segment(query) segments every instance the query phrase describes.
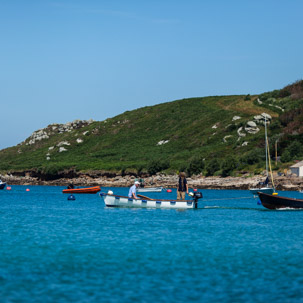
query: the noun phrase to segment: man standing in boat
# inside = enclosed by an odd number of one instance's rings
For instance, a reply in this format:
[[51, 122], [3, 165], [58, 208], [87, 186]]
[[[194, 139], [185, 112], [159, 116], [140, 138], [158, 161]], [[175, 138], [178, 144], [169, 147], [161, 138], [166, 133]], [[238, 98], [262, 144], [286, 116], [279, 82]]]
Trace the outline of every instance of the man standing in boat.
[[177, 200], [185, 200], [185, 193], [189, 194], [188, 193], [188, 186], [185, 173], [184, 172], [180, 172], [179, 176], [179, 180], [177, 192]]
[[140, 183], [139, 181], [135, 181], [134, 185], [130, 187], [128, 196], [129, 198], [138, 199], [138, 197], [136, 195], [137, 188], [139, 187]]

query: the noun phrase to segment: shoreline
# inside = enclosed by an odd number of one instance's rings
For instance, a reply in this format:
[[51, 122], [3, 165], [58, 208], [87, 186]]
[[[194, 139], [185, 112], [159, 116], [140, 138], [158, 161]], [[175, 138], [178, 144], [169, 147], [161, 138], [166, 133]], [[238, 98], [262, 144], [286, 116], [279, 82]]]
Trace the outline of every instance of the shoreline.
[[[43, 180], [38, 177], [34, 177], [27, 175], [23, 176], [9, 175], [2, 175], [1, 177], [2, 181], [10, 185], [38, 185], [61, 186], [66, 186], [71, 183], [76, 186], [85, 187], [93, 186], [110, 187], [130, 187], [135, 181], [136, 177], [132, 175], [120, 176], [119, 175], [110, 177], [108, 176], [100, 176], [84, 174], [71, 178], [66, 178], [66, 177], [53, 180]], [[247, 190], [258, 186], [259, 182], [264, 181], [265, 177], [261, 175], [250, 177], [246, 176], [238, 177], [213, 177], [195, 176], [187, 178], [189, 188], [206, 189], [230, 189]], [[284, 176], [276, 176], [274, 178], [274, 184], [276, 189], [279, 190], [298, 191], [303, 189], [303, 178], [292, 175]], [[155, 176], [143, 178], [146, 186], [162, 186], [166, 188], [176, 188], [178, 183], [178, 175], [169, 175], [159, 174]]]

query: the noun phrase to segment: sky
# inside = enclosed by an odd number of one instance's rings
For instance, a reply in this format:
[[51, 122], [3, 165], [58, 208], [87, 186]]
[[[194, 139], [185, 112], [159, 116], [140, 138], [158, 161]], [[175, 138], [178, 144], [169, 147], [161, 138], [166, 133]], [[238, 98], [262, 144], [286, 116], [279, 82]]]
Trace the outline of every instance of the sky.
[[13, 146], [23, 141], [35, 131], [54, 123], [66, 123], [76, 119], [101, 121], [129, 110], [184, 98], [220, 95], [257, 94], [281, 88], [303, 78], [303, 41], [302, 37], [303, 21], [303, 0], [297, 0], [198, 0], [51, 0], [0, 0], [0, 112], [1, 130], [0, 149]]

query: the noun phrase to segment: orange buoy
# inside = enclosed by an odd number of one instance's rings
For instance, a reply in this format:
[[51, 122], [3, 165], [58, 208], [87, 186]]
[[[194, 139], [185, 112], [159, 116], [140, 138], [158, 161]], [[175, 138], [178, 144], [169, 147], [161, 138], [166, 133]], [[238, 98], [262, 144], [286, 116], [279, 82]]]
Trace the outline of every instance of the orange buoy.
[[197, 191], [197, 189], [192, 189], [195, 191]]
[[31, 190], [27, 188], [26, 191], [29, 192]]
[[173, 191], [171, 189], [167, 189], [167, 192], [170, 193]]
[[6, 187], [7, 190], [11, 190], [11, 187], [9, 186]]

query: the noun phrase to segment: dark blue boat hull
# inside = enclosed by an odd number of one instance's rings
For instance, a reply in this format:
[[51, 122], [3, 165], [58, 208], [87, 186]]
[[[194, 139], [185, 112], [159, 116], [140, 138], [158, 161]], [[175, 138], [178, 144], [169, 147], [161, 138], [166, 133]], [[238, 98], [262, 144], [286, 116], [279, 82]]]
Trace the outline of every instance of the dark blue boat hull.
[[258, 193], [258, 194], [262, 204], [265, 208], [272, 209], [290, 208], [295, 209], [303, 209], [303, 200], [285, 197], [283, 197], [275, 195], [271, 195], [259, 192]]

